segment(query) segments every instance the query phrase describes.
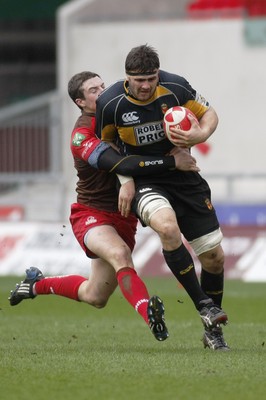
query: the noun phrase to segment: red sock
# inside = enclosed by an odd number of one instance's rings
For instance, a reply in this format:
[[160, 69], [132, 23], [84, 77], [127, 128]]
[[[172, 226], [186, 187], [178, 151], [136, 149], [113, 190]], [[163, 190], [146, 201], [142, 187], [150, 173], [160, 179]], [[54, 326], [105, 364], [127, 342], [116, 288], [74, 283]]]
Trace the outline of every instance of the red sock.
[[122, 292], [124, 296], [127, 300], [143, 318], [148, 325], [147, 311], [147, 307], [149, 299], [149, 295], [146, 287], [143, 281], [139, 277], [136, 272], [133, 268], [124, 268], [117, 272], [117, 277], [118, 283]]
[[48, 277], [39, 281], [35, 283], [35, 290], [37, 295], [44, 294], [53, 294], [63, 296], [74, 300], [79, 301], [78, 296], [78, 290], [82, 282], [86, 281], [88, 279], [78, 275], [65, 275], [67, 276], [62, 276]]

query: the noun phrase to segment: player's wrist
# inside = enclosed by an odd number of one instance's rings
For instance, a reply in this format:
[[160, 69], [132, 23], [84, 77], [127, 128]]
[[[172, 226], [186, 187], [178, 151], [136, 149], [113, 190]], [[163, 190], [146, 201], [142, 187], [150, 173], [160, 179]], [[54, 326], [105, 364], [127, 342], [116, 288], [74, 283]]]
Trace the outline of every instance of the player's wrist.
[[166, 157], [165, 156], [165, 160], [164, 162], [167, 166], [169, 170], [177, 169], [176, 168], [176, 161], [174, 156], [170, 155]]
[[119, 179], [120, 184], [122, 185], [128, 182], [133, 181], [133, 177], [131, 176], [123, 176], [125, 175], [116, 174], [118, 179]]

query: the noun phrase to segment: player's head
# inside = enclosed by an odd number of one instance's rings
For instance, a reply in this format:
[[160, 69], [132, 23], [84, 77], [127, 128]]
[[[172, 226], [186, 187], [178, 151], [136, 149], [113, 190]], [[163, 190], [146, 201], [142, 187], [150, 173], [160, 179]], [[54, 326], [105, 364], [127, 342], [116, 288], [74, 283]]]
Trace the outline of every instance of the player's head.
[[126, 58], [125, 65], [125, 70], [127, 75], [131, 75], [133, 76], [137, 74], [140, 75], [151, 75], [157, 72], [160, 66], [159, 56], [156, 50], [152, 47], [146, 44], [142, 45], [132, 48], [128, 54]]
[[141, 101], [145, 101], [149, 99], [155, 93], [156, 87], [158, 83], [159, 77], [158, 78], [160, 64], [159, 57], [157, 51], [152, 47], [145, 44], [131, 49], [126, 58], [125, 65], [125, 69], [127, 77], [128, 85], [130, 94], [137, 99]]
[[98, 97], [104, 89], [105, 87], [104, 83], [99, 75], [93, 72], [88, 71], [84, 71], [73, 76], [70, 80], [68, 84], [68, 93], [70, 97], [79, 108], [87, 112], [95, 113], [96, 109], [96, 101]]

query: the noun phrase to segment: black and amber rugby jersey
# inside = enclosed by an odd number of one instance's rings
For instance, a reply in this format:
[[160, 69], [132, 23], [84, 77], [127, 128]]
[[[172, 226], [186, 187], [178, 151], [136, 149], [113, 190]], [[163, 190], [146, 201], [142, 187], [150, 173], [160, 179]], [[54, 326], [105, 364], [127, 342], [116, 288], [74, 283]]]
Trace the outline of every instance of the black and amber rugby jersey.
[[186, 79], [178, 75], [159, 70], [159, 82], [153, 96], [148, 100], [144, 102], [131, 97], [128, 91], [126, 81], [119, 81], [109, 87], [102, 93], [97, 101], [97, 110], [96, 115], [97, 123], [96, 131], [98, 137], [105, 141], [119, 143], [120, 147], [124, 154], [146, 154], [161, 155], [167, 153], [174, 145], [166, 138], [163, 127], [163, 118], [166, 111], [173, 106], [183, 106], [188, 108], [200, 119], [209, 107], [209, 103], [194, 89], [190, 85]]

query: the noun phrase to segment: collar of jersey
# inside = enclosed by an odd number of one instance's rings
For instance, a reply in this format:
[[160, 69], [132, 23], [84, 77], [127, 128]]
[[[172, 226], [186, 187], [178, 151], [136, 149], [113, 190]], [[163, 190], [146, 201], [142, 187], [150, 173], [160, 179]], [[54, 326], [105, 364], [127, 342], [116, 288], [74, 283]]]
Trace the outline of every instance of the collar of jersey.
[[82, 111], [82, 115], [93, 117], [95, 117], [96, 114], [91, 112], [85, 112], [83, 109]]

